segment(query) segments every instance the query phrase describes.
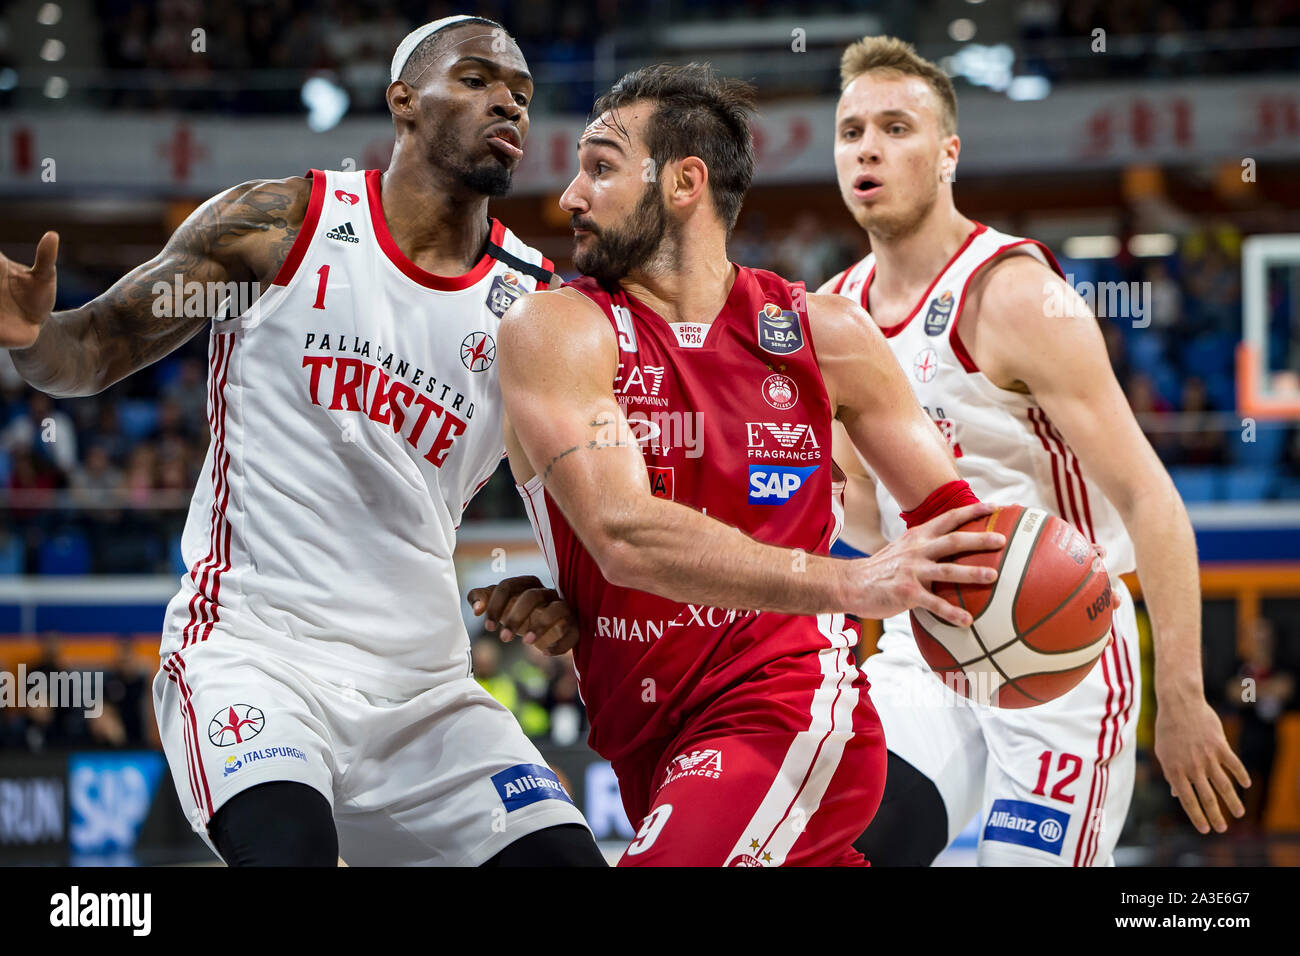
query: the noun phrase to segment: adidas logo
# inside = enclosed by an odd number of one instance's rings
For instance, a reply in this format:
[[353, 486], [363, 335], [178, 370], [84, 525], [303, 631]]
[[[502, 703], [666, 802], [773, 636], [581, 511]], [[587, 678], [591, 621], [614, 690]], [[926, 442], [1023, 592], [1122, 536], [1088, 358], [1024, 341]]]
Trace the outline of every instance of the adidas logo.
[[332, 229], [326, 233], [326, 238], [351, 243], [359, 243], [359, 239], [356, 234], [350, 221], [343, 224]]

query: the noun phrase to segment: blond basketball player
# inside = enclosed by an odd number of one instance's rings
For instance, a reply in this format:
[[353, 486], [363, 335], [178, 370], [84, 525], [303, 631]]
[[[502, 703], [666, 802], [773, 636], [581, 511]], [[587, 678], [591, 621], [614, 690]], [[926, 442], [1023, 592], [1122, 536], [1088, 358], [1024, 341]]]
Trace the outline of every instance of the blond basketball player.
[[[952, 181], [960, 153], [954, 89], [945, 74], [898, 39], [874, 36], [848, 47], [842, 58], [842, 92], [835, 119], [835, 157], [840, 194], [870, 239], [873, 252], [822, 287], [861, 303], [882, 330], [923, 406], [950, 443], [960, 473], [981, 500], [1037, 506], [1059, 515], [1104, 548], [1116, 593], [1125, 593], [1118, 575], [1138, 570], [1154, 630], [1158, 710], [1155, 752], [1173, 792], [1200, 833], [1226, 829], [1223, 807], [1239, 818], [1244, 811], [1232, 781], [1249, 786], [1246, 770], [1227, 745], [1219, 720], [1203, 696], [1200, 656], [1200, 596], [1193, 530], [1172, 482], [1137, 424], [1113, 375], [1097, 322], [1041, 243], [1000, 233], [961, 214], [954, 205]], [[1101, 866], [1110, 863], [1133, 791], [1140, 672], [1133, 602], [1121, 596], [1110, 645], [1085, 681], [1056, 701], [1021, 711], [984, 707], [942, 690], [920, 656], [905, 614], [886, 620], [879, 652], [864, 664], [885, 730], [889, 759], [885, 800], [858, 846], [875, 864], [927, 864], [979, 813], [981, 864]], [[869, 552], [903, 532], [898, 505], [843, 442], [835, 459], [850, 475], [843, 540]]]
[[[424, 26], [404, 39], [393, 59], [387, 99], [397, 132], [388, 170], [311, 172], [306, 178], [247, 183], [209, 200], [177, 230], [162, 253], [84, 307], [54, 315], [56, 235], [44, 236], [31, 271], [0, 257], [0, 340], [31, 385], [57, 396], [92, 395], [164, 356], [210, 323], [209, 448], [181, 543], [188, 570], [166, 612], [154, 703], [167, 759], [194, 827], [229, 864], [333, 866], [339, 854], [350, 864], [604, 864], [579, 811], [511, 715], [473, 681], [452, 556], [463, 506], [497, 468], [505, 449], [494, 340], [502, 313], [522, 294], [552, 285], [551, 263], [488, 216], [488, 197], [505, 194], [522, 153], [533, 86], [523, 56], [496, 22], [454, 16]], [[157, 306], [177, 275], [186, 282], [255, 284], [264, 291], [249, 309], [197, 315]]]

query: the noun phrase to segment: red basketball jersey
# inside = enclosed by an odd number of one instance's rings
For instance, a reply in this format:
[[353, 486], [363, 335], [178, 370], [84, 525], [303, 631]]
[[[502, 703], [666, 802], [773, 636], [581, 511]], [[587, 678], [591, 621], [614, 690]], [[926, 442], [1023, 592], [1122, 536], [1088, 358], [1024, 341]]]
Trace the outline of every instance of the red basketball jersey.
[[[841, 525], [840, 484], [833, 480], [830, 454], [832, 412], [810, 332], [804, 287], [767, 272], [740, 267], [724, 307], [711, 324], [670, 323], [620, 289], [609, 293], [588, 277], [568, 284], [594, 301], [611, 321], [618, 339], [619, 365], [613, 388], [644, 454], [652, 492], [703, 512], [766, 543], [790, 549], [791, 566], [797, 569], [803, 553], [826, 553]], [[663, 745], [696, 709], [776, 659], [824, 651], [832, 637], [821, 635], [820, 619], [680, 603], [607, 581], [537, 477], [520, 491], [559, 590], [578, 614], [582, 637], [574, 653], [581, 689], [591, 722], [590, 746], [609, 760], [626, 759], [650, 744]], [[689, 555], [696, 542], [682, 540], [679, 547]]]

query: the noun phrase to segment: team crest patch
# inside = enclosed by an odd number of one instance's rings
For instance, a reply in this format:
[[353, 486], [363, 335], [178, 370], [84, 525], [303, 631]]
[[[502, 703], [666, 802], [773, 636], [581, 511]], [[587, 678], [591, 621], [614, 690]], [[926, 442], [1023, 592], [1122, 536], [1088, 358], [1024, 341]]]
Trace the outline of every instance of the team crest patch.
[[796, 352], [803, 347], [804, 341], [798, 312], [782, 309], [778, 304], [768, 302], [759, 312], [757, 317], [759, 345], [766, 351], [773, 354], [786, 355]]
[[775, 373], [767, 377], [763, 382], [761, 388], [764, 399], [772, 407], [778, 410], [786, 410], [798, 403], [798, 391], [797, 386], [793, 379], [783, 374]]
[[499, 317], [503, 315], [515, 301], [523, 295], [525, 290], [520, 287], [518, 277], [508, 271], [495, 277], [487, 295], [486, 304], [490, 311]]
[[520, 764], [493, 775], [491, 780], [506, 809], [507, 813], [546, 799], [557, 799], [572, 805], [573, 801], [554, 772], [544, 766], [529, 764]]
[[247, 742], [258, 735], [264, 727], [265, 721], [264, 713], [258, 708], [245, 704], [235, 704], [219, 712], [210, 720], [208, 731], [210, 742], [219, 748]]
[[479, 372], [484, 371], [490, 367], [494, 361], [496, 350], [495, 341], [489, 333], [480, 331], [472, 333], [466, 336], [462, 343], [461, 350], [461, 359], [466, 368], [473, 372]]
[[932, 381], [937, 373], [939, 361], [937, 351], [933, 348], [927, 347], [916, 354], [913, 361], [913, 370], [915, 379], [920, 383], [924, 384]]
[[951, 291], [945, 290], [938, 296], [931, 300], [924, 322], [924, 332], [930, 336], [936, 336], [942, 333], [947, 326], [953, 311], [954, 298]]

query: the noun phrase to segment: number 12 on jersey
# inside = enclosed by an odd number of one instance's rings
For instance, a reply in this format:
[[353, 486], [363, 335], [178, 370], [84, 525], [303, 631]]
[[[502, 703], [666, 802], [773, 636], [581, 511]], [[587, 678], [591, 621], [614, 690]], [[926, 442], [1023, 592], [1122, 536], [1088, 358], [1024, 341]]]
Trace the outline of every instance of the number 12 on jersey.
[[[1057, 772], [1063, 774], [1052, 789], [1050, 797], [1068, 803], [1074, 803], [1074, 795], [1065, 793], [1065, 788], [1071, 784], [1081, 775], [1082, 759], [1077, 755], [1066, 753], [1060, 753], [1057, 763]], [[1052, 752], [1044, 750], [1039, 758], [1040, 770], [1036, 786], [1033, 795], [1044, 796], [1051, 763]]]

